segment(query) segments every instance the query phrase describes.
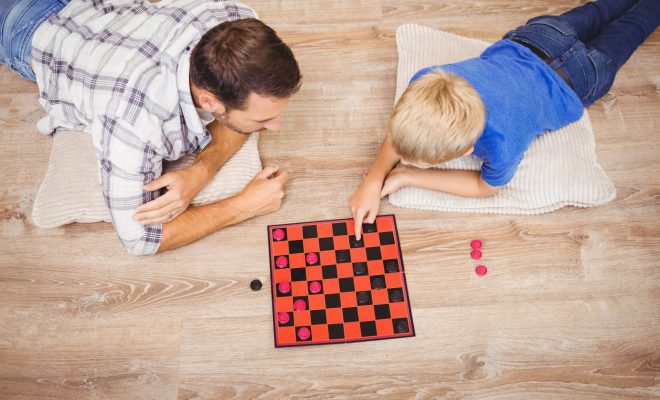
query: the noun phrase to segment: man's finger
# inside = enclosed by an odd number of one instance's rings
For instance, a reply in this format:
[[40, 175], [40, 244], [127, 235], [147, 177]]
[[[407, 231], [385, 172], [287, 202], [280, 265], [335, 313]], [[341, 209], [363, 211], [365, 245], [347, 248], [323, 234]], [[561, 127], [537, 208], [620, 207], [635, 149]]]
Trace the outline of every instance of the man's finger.
[[266, 179], [267, 179], [272, 175], [278, 171], [279, 171], [280, 166], [267, 166], [262, 169], [256, 176], [257, 178]]
[[282, 184], [285, 184], [289, 179], [289, 175], [287, 172], [283, 171], [279, 173], [280, 174], [273, 179], [275, 179], [279, 181], [281, 181]]
[[170, 174], [165, 174], [160, 177], [155, 179], [148, 183], [143, 186], [144, 190], [149, 191], [154, 191], [162, 188], [167, 186], [170, 182]]
[[171, 202], [170, 198], [174, 195], [169, 192], [156, 199], [149, 202], [143, 204], [136, 208], [136, 213], [148, 212], [160, 209], [164, 207]]

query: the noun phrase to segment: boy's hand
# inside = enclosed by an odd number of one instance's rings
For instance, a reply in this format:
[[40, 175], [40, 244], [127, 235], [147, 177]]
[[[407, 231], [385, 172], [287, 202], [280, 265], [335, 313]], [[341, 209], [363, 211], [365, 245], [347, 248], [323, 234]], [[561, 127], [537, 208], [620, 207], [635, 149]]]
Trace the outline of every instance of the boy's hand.
[[284, 187], [288, 180], [288, 173], [280, 171], [279, 166], [270, 166], [265, 168], [255, 176], [251, 182], [236, 196], [240, 198], [240, 208], [244, 215], [249, 218], [277, 211], [280, 207], [284, 196]]
[[377, 181], [373, 181], [365, 180], [362, 186], [349, 197], [349, 204], [351, 208], [352, 215], [355, 221], [355, 236], [358, 241], [361, 237], [362, 222], [372, 223], [374, 222], [379, 210], [381, 195], [381, 183]]
[[162, 175], [162, 176], [144, 185], [144, 190], [149, 191], [155, 191], [163, 188], [167, 188], [167, 193], [154, 200], [137, 207], [134, 219], [143, 225], [163, 223], [171, 221], [186, 210], [193, 199], [203, 188], [208, 182], [208, 177], [193, 165], [193, 166]]
[[383, 185], [381, 192], [381, 198], [382, 198], [394, 192], [407, 185], [406, 181], [410, 168], [403, 166], [398, 166], [390, 171]]

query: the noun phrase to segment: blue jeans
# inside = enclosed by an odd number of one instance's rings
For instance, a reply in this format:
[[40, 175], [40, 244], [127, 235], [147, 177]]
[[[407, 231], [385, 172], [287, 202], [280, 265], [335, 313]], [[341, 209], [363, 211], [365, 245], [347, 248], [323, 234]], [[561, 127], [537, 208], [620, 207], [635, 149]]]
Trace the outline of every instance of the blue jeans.
[[575, 8], [559, 16], [542, 16], [531, 19], [527, 24], [507, 33], [503, 38], [520, 42], [537, 50], [553, 69], [566, 75], [572, 87], [585, 106], [589, 106], [607, 93], [613, 84], [617, 72], [633, 53], [656, 28], [660, 22], [660, 0], [599, 0]]
[[39, 25], [63, 8], [71, 0], [0, 0], [0, 62], [13, 70], [26, 79], [34, 81], [36, 79], [30, 64], [31, 60], [32, 38]]

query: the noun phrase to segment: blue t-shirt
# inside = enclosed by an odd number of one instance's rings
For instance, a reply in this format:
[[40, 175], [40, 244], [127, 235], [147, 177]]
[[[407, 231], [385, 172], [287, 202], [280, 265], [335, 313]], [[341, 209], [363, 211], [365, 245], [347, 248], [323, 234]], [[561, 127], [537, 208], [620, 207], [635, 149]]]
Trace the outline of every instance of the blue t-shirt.
[[580, 100], [572, 89], [541, 59], [524, 46], [509, 40], [500, 40], [489, 47], [478, 57], [451, 64], [430, 67], [422, 69], [413, 76], [411, 83], [427, 73], [440, 69], [458, 75], [470, 83], [480, 95], [486, 109], [486, 121], [484, 130], [474, 146], [474, 154], [482, 160], [481, 175], [482, 179], [491, 186], [503, 186], [511, 180], [526, 150], [534, 139], [548, 130], [556, 130], [578, 120], [582, 115], [584, 108]]

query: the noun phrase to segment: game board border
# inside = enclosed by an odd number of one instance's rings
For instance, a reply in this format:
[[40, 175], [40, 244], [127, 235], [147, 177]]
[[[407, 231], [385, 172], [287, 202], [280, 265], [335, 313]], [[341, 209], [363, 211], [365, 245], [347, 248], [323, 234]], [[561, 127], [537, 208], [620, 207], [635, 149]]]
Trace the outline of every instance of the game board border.
[[273, 262], [273, 254], [271, 238], [272, 233], [272, 229], [284, 227], [305, 225], [323, 223], [329, 223], [349, 220], [352, 218], [341, 218], [310, 221], [292, 223], [267, 225], [267, 233], [269, 257], [270, 291], [273, 331], [274, 348], [285, 348], [318, 345], [327, 345], [344, 344], [357, 342], [374, 341], [412, 337], [416, 336], [412, 312], [410, 296], [408, 289], [405, 268], [396, 218], [395, 214], [383, 214], [376, 217], [391, 217], [394, 225], [394, 231], [396, 234], [396, 241], [397, 247], [400, 257], [403, 286], [407, 295], [407, 305], [410, 324], [410, 334], [406, 335], [395, 335], [372, 338], [367, 338], [338, 341], [325, 341], [305, 343], [282, 344], [278, 345], [277, 340], [277, 323], [275, 317], [275, 304], [276, 296], [274, 290], [274, 278], [273, 273], [274, 269]]

